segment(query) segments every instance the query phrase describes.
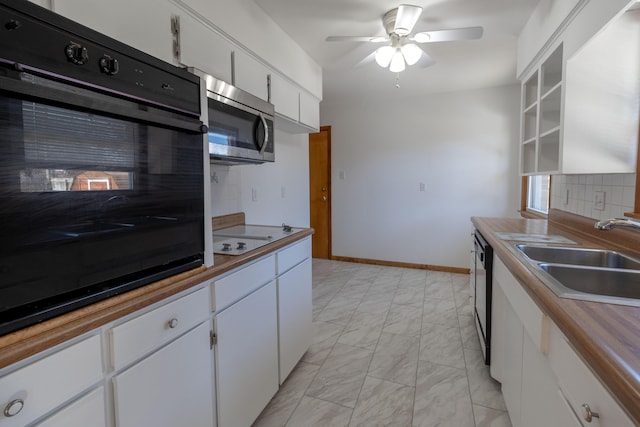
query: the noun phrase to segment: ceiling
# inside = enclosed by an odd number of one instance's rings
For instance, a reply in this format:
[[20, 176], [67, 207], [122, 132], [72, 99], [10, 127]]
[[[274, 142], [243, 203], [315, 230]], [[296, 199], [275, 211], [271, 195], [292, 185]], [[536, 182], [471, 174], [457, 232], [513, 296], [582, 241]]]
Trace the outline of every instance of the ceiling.
[[382, 15], [403, 2], [398, 0], [253, 0], [323, 68], [323, 97], [325, 102], [366, 102], [374, 98], [395, 99], [432, 93], [471, 89], [516, 83], [516, 59], [517, 37], [539, 0], [413, 0], [405, 3], [423, 7], [423, 12], [413, 32], [476, 26], [484, 27], [484, 36], [479, 40], [432, 43], [421, 45], [437, 63], [427, 68], [414, 65], [399, 74], [399, 89], [396, 85], [396, 74], [381, 68], [374, 61], [358, 66], [359, 62], [382, 44], [343, 42], [325, 42], [327, 36], [355, 36], [386, 35], [382, 26]]

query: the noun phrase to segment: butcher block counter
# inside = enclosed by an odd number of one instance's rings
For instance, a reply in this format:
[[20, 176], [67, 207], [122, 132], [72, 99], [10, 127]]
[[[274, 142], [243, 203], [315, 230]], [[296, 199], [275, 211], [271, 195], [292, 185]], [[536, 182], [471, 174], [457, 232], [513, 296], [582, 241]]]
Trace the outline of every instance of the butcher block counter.
[[557, 297], [530, 268], [515, 257], [509, 248], [516, 240], [504, 240], [495, 233], [514, 233], [560, 235], [576, 242], [578, 247], [603, 248], [638, 252], [640, 233], [613, 231], [605, 232], [592, 229], [594, 221], [564, 213], [558, 211], [549, 216], [562, 222], [532, 219], [472, 218], [472, 222], [494, 249], [494, 255], [500, 258], [513, 275], [539, 307], [562, 331], [573, 347], [636, 423], [640, 426], [640, 307], [635, 307], [577, 300]]
[[[282, 239], [237, 256], [214, 255], [214, 266], [208, 268], [203, 266], [153, 283], [70, 312], [54, 318], [0, 337], [0, 369], [50, 348], [155, 303], [165, 299], [259, 258], [313, 234], [313, 229], [303, 229]], [[217, 223], [214, 219], [214, 230]]]

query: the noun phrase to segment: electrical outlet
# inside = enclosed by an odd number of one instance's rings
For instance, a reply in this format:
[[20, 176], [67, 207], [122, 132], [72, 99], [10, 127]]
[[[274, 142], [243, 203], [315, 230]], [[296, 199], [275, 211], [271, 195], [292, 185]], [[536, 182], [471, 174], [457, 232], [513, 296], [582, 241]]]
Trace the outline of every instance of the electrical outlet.
[[568, 205], [569, 204], [570, 192], [570, 191], [567, 187], [566, 192], [564, 203], [564, 205]]
[[339, 178], [340, 180], [344, 180], [345, 178], [345, 172], [343, 171], [339, 171]]
[[421, 192], [425, 192], [426, 190], [426, 184], [422, 182], [420, 182], [419, 185], [419, 191]]
[[283, 198], [283, 200], [286, 196], [286, 190], [285, 186], [281, 186], [281, 198]]
[[257, 189], [253, 188], [252, 189], [252, 200], [253, 202], [257, 202], [258, 198]]
[[604, 210], [605, 208], [605, 202], [606, 192], [602, 191], [595, 191], [594, 194], [594, 209], [599, 210]]

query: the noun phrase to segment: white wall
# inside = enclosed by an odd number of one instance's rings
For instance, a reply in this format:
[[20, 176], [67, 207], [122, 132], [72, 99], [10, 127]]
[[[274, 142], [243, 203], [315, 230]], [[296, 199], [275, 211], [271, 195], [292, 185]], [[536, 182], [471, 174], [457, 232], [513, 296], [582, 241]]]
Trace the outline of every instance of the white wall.
[[[520, 91], [518, 85], [433, 95], [418, 99], [408, 99], [400, 103], [381, 100], [377, 103], [341, 104], [321, 103], [321, 124], [332, 126], [332, 197], [333, 255], [443, 266], [468, 268], [472, 216], [490, 216], [513, 217], [518, 215], [520, 184], [517, 170], [519, 125]], [[421, 181], [426, 187], [424, 192], [419, 191]], [[343, 171], [345, 179], [338, 179]]]
[[[284, 222], [290, 225], [309, 228], [309, 187], [308, 164], [308, 138], [306, 134], [287, 134], [276, 129], [275, 138], [275, 162], [258, 165], [241, 165], [231, 166], [211, 165], [212, 175], [212, 215], [217, 216], [239, 212], [245, 212], [247, 224], [280, 225]], [[256, 201], [252, 196], [255, 188]]]

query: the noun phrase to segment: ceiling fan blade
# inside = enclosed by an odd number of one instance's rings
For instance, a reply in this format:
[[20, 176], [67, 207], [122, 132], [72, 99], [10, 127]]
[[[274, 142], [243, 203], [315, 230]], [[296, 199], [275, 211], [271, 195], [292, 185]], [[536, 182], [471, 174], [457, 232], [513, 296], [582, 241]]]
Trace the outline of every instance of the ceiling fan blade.
[[375, 62], [375, 57], [376, 51], [372, 52], [360, 61], [354, 65], [354, 68], [358, 68], [369, 64], [373, 62]]
[[394, 32], [401, 36], [410, 34], [418, 20], [420, 16], [422, 11], [422, 7], [410, 5], [403, 5], [398, 6], [394, 27]]
[[451, 41], [466, 40], [472, 40], [481, 38], [483, 34], [483, 27], [469, 27], [467, 28], [463, 28], [431, 31], [421, 32], [414, 35], [411, 39], [412, 40], [418, 43], [427, 43]]
[[328, 36], [324, 41], [331, 42], [367, 42], [378, 43], [385, 42], [389, 40], [387, 37], [381, 36]]
[[436, 62], [428, 53], [423, 50], [423, 53], [420, 59], [417, 63], [417, 65], [421, 68], [426, 68], [430, 66], [435, 64]]

